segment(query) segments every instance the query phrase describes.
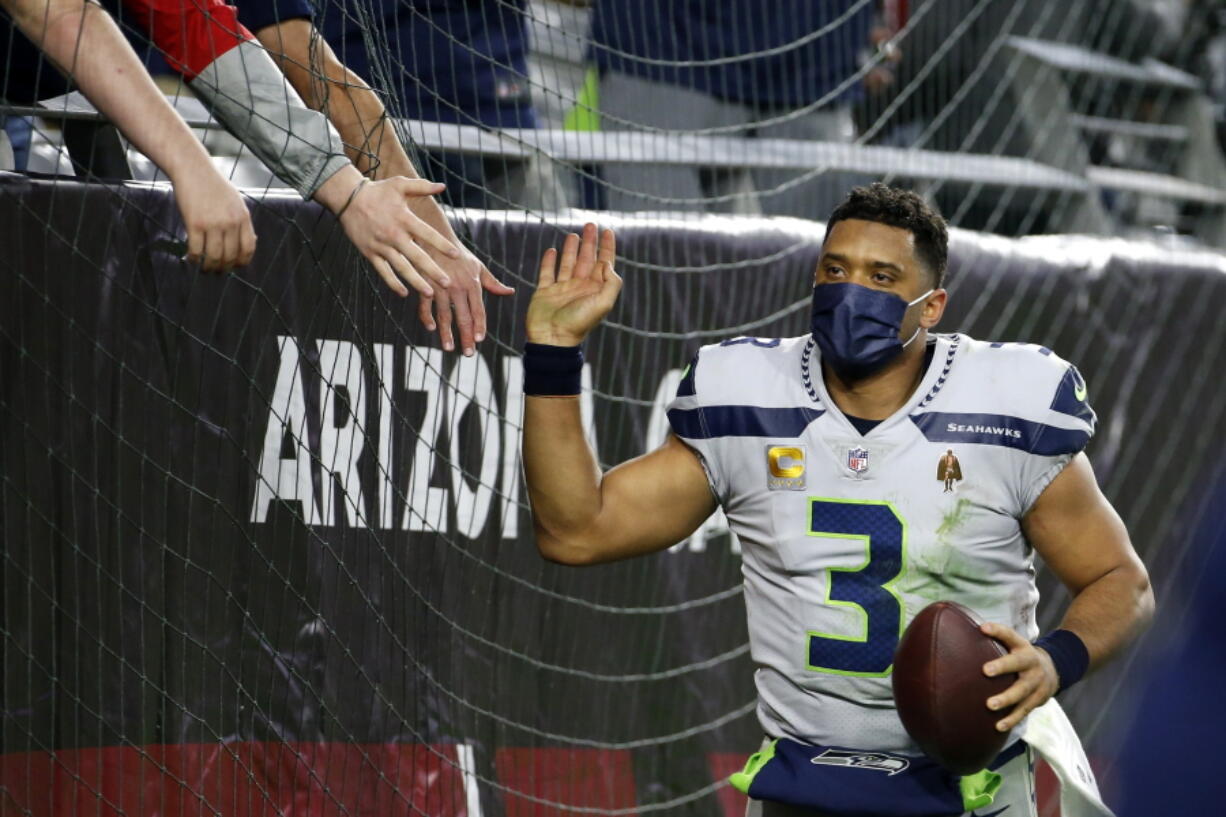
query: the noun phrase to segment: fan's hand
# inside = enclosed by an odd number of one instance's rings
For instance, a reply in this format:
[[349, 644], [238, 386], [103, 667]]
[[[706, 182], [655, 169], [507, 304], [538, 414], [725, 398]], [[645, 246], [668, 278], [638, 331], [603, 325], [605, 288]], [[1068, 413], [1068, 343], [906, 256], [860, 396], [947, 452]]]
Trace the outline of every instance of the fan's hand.
[[183, 171], [172, 180], [176, 199], [187, 233], [187, 260], [200, 263], [202, 270], [209, 272], [227, 272], [235, 266], [244, 266], [251, 261], [256, 245], [250, 214], [238, 190], [209, 164], [202, 164]]
[[[443, 185], [424, 180], [399, 177], [364, 183], [355, 168], [345, 168], [344, 179], [365, 187], [349, 187], [353, 191], [340, 200], [331, 190], [333, 179], [342, 178], [342, 173], [334, 174], [315, 197], [327, 206], [334, 203], [346, 235], [395, 294], [404, 297], [408, 295], [406, 284], [416, 290], [422, 298], [433, 299], [433, 284], [448, 288], [453, 282], [427, 251], [428, 247], [449, 258], [459, 258], [460, 250], [412, 211], [408, 205], [413, 198], [437, 194], [444, 189]], [[326, 189], [329, 199], [320, 198]]]
[[526, 321], [527, 341], [535, 343], [562, 346], [577, 346], [611, 309], [621, 289], [622, 280], [613, 269], [615, 257], [615, 237], [612, 230], [606, 230], [598, 237], [596, 224], [585, 224], [582, 237], [572, 233], [566, 237], [560, 257], [556, 249], [550, 248], [542, 257], [537, 287], [529, 304]]
[[459, 337], [459, 345], [465, 356], [475, 354], [475, 345], [485, 339], [487, 328], [486, 311], [483, 299], [484, 291], [500, 296], [513, 295], [514, 289], [501, 283], [475, 255], [457, 241], [461, 255], [456, 258], [444, 258], [431, 250], [430, 254], [449, 275], [452, 283], [448, 288], [434, 284], [434, 299], [421, 298], [419, 306], [419, 318], [429, 332], [437, 329], [444, 349], [451, 352], [456, 346], [456, 333], [452, 331], [453, 318]]

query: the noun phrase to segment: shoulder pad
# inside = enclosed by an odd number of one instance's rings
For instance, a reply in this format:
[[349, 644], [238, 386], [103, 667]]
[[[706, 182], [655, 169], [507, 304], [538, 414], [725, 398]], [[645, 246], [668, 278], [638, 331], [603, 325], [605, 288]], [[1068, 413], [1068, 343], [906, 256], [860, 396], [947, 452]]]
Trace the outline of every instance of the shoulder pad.
[[982, 342], [963, 337], [962, 347], [938, 398], [913, 418], [928, 439], [1001, 445], [1048, 457], [1080, 451], [1094, 433], [1096, 417], [1088, 401], [1086, 382], [1074, 366], [1046, 348], [1035, 344]]
[[963, 369], [962, 388], [978, 383], [986, 386], [983, 396], [996, 404], [997, 409], [1040, 421], [1049, 411], [1056, 410], [1071, 417], [1084, 418], [1088, 411], [1086, 383], [1073, 365], [1046, 347], [1028, 343], [982, 342], [964, 338], [965, 348], [956, 368]]
[[776, 379], [780, 376], [799, 378], [799, 368], [793, 373], [792, 365], [798, 365], [798, 353], [807, 338], [759, 338], [743, 337], [701, 347], [683, 372], [676, 397], [693, 397], [703, 404], [758, 403], [769, 404], [777, 399], [789, 399], [780, 393]]

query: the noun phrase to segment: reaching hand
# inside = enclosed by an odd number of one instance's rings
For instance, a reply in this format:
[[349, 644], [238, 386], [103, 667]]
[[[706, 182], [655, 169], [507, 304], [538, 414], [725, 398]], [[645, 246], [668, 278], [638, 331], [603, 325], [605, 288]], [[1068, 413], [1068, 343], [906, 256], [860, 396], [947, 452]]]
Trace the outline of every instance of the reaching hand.
[[1012, 707], [1007, 716], [997, 723], [997, 729], [1002, 732], [1011, 730], [1028, 714], [1051, 698], [1059, 689], [1059, 678], [1051, 658], [1046, 651], [1036, 646], [1007, 626], [993, 623], [984, 623], [981, 627], [982, 632], [1004, 643], [1010, 650], [1009, 654], [984, 664], [984, 673], [990, 677], [1016, 672], [1020, 678], [1004, 692], [989, 699], [986, 703], [989, 709], [996, 711]]
[[345, 233], [393, 292], [403, 297], [409, 294], [404, 282], [409, 284], [427, 301], [435, 296], [434, 284], [445, 289], [453, 285], [452, 280], [426, 250], [428, 246], [443, 256], [454, 259], [460, 257], [460, 250], [432, 227], [412, 212], [408, 205], [410, 198], [437, 194], [444, 189], [444, 185], [419, 179], [396, 177], [378, 181], [356, 183], [365, 185], [348, 196], [340, 217]]
[[431, 253], [452, 279], [449, 287], [434, 285], [434, 300], [422, 297], [419, 306], [419, 318], [428, 331], [434, 331], [437, 326], [444, 349], [451, 351], [455, 347], [452, 329], [453, 314], [459, 332], [460, 344], [465, 355], [473, 355], [476, 343], [483, 341], [486, 331], [486, 314], [483, 299], [483, 290], [502, 296], [513, 294], [514, 289], [499, 282], [480, 260], [462, 245], [459, 258], [443, 258]]
[[255, 250], [256, 240], [249, 211], [237, 189], [205, 161], [190, 167], [173, 180], [176, 202], [187, 232], [188, 260], [200, 263], [203, 270], [225, 272], [236, 266], [243, 266], [250, 262]]
[[590, 223], [584, 226], [582, 239], [573, 233], [566, 237], [559, 262], [557, 250], [550, 248], [542, 257], [538, 285], [529, 305], [526, 321], [527, 340], [536, 343], [563, 346], [577, 346], [611, 309], [621, 289], [622, 280], [613, 269], [615, 257], [615, 237], [612, 230], [605, 230], [600, 237], [597, 251], [597, 226]]

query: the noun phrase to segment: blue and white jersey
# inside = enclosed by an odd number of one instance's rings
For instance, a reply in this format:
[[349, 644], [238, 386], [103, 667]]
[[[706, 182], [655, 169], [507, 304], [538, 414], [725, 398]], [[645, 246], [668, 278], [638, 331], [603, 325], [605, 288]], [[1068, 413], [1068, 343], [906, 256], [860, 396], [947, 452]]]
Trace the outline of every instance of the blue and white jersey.
[[843, 415], [825, 391], [817, 348], [809, 337], [769, 340], [744, 338], [702, 348], [684, 376], [668, 414], [672, 430], [701, 456], [712, 488], [742, 544], [745, 594], [761, 724], [768, 735], [818, 744], [918, 754], [896, 715], [891, 688], [892, 657], [902, 631], [916, 613], [935, 600], [957, 600], [986, 620], [1007, 624], [1029, 639], [1038, 636], [1034, 610], [1038, 601], [1032, 552], [1019, 522], [1049, 483], [1092, 436], [1095, 421], [1081, 376], [1071, 364], [1035, 344], [985, 343], [957, 334], [932, 336], [933, 360], [910, 401], [864, 436]]

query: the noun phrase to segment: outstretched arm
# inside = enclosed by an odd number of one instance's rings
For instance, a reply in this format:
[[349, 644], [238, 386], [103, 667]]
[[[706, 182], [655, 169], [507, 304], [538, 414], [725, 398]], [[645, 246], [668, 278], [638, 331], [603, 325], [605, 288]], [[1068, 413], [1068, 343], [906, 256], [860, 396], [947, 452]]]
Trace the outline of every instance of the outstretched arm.
[[221, 270], [250, 262], [256, 244], [249, 213], [239, 193], [213, 166], [207, 152], [161, 94], [111, 18], [100, 6], [81, 0], [0, 0], [22, 31], [77, 83], [84, 94], [133, 144], [167, 174], [173, 184], [177, 203], [188, 235], [188, 258], [200, 261], [204, 269]]
[[[620, 465], [603, 474], [583, 432], [578, 397], [527, 396], [525, 402], [523, 457], [540, 554], [553, 561], [574, 565], [593, 564], [641, 555], [667, 548], [692, 533], [716, 508], [698, 456], [673, 435], [657, 450]], [[615, 250], [613, 232], [605, 231], [597, 254], [596, 226], [586, 224], [582, 240], [576, 235], [567, 236], [561, 256], [551, 248], [543, 256], [537, 290], [530, 304], [526, 323], [528, 342], [556, 346], [577, 346], [612, 307], [622, 283], [613, 269]]]
[[[1101, 665], [1130, 641], [1149, 623], [1156, 605], [1146, 569], [1135, 552], [1123, 522], [1100, 490], [1087, 456], [1079, 453], [1041, 494], [1022, 522], [1026, 538], [1074, 597], [1059, 628], [1073, 632], [1085, 645], [1091, 669]], [[1018, 672], [1019, 680], [1007, 691], [989, 701], [989, 708], [1003, 712], [1013, 709], [998, 725], [1002, 732], [1012, 728], [1032, 710], [1048, 700], [1062, 684], [1050, 655], [1000, 624], [984, 624], [984, 631], [1005, 642], [1011, 653], [984, 666], [989, 675]]]
[[[309, 19], [296, 18], [260, 28], [254, 32], [309, 107], [324, 112], [339, 132], [348, 155], [362, 173], [379, 180], [400, 176], [416, 180], [419, 176], [400, 141], [381, 99], [363, 79], [345, 67]], [[497, 295], [511, 295], [514, 290], [500, 283], [480, 261], [459, 240], [445, 214], [431, 194], [410, 195], [405, 201], [412, 215], [446, 238], [461, 251], [452, 257], [427, 246], [425, 250], [450, 279], [446, 286], [434, 284], [434, 298], [421, 298], [418, 317], [431, 332], [437, 327], [444, 349], [451, 350], [456, 346], [452, 329], [453, 306], [460, 345], [465, 354], [471, 354], [487, 332], [483, 289]]]
[[363, 79], [345, 67], [327, 42], [309, 19], [299, 17], [282, 21], [253, 30], [256, 37], [292, 84], [308, 107], [323, 112], [338, 130], [344, 142], [347, 155], [363, 174], [376, 179], [401, 175], [416, 178], [417, 174], [399, 140], [380, 98]]
[[399, 296], [408, 295], [407, 284], [432, 299], [434, 285], [448, 286], [450, 279], [424, 249], [427, 245], [443, 256], [459, 256], [458, 248], [410, 211], [407, 202], [411, 197], [437, 193], [442, 187], [419, 179], [391, 179], [367, 184], [345, 154], [340, 137], [324, 115], [307, 107], [263, 48], [238, 21], [236, 9], [220, 0], [124, 0], [125, 5], [142, 24], [174, 69], [182, 74], [225, 127], [280, 177], [295, 187], [304, 198], [313, 198], [337, 216], [348, 238]]

